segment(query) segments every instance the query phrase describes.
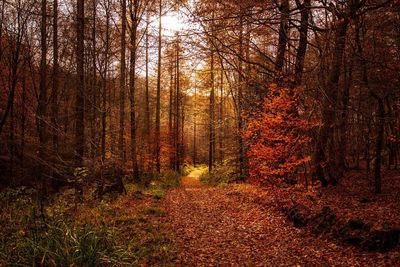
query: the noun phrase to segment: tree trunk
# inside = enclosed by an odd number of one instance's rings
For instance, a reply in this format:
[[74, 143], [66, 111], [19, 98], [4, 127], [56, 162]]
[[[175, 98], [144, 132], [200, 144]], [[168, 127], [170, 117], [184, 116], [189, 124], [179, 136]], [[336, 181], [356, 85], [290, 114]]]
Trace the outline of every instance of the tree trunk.
[[223, 110], [224, 104], [224, 80], [223, 75], [224, 77], [224, 72], [222, 67], [221, 65], [220, 76], [220, 93], [219, 112], [219, 120], [218, 118], [219, 126], [218, 124], [219, 132], [219, 153], [220, 163], [222, 163], [224, 159], [224, 149], [223, 145], [224, 133], [224, 108]]
[[239, 57], [238, 84], [237, 107], [237, 120], [238, 130], [237, 134], [239, 149], [239, 173], [240, 179], [244, 179], [245, 171], [245, 154], [244, 143], [242, 135], [243, 131], [242, 105], [243, 97], [243, 83], [242, 79], [243, 73], [242, 74], [243, 69], [242, 62], [241, 58], [243, 57], [243, 16], [241, 16], [240, 18], [239, 49]]
[[[21, 126], [21, 163], [22, 175], [24, 175], [24, 170], [25, 152], [25, 144], [26, 124], [26, 115], [27, 111], [26, 102], [27, 95], [26, 80], [26, 71], [24, 68], [23, 72], [22, 91], [22, 107]], [[23, 60], [24, 64], [22, 65], [25, 65], [27, 61]]]
[[121, 33], [121, 37], [120, 44], [121, 42], [120, 58], [121, 62], [120, 77], [120, 109], [119, 128], [120, 126], [119, 133], [119, 151], [122, 162], [124, 162], [126, 157], [125, 151], [125, 140], [124, 136], [125, 128], [125, 96], [126, 74], [126, 62], [125, 58], [126, 54], [126, 39], [125, 41], [126, 33], [126, 0], [122, 0], [122, 12]]
[[59, 55], [58, 48], [58, 0], [54, 0], [53, 3], [53, 75], [52, 80], [53, 78], [52, 96], [51, 101], [52, 99], [52, 125], [53, 129], [52, 133], [53, 133], [52, 139], [53, 143], [53, 153], [58, 154], [58, 133], [59, 129], [58, 124], [58, 112], [59, 76], [59, 64], [58, 59]]
[[173, 102], [174, 82], [174, 67], [173, 60], [174, 56], [171, 52], [170, 67], [170, 80], [169, 101], [169, 106], [168, 127], [168, 138], [169, 144], [171, 149], [169, 157], [170, 168], [173, 169], [174, 167], [174, 155], [173, 150], [172, 152], [174, 146], [173, 129]]
[[180, 138], [179, 140], [180, 132], [180, 51], [179, 36], [180, 35], [176, 34], [176, 74], [175, 78], [176, 80], [175, 84], [176, 88], [175, 103], [175, 133], [174, 137], [175, 141], [175, 170], [179, 172], [180, 170]]
[[[337, 23], [335, 33], [335, 40], [333, 60], [328, 79], [327, 90], [325, 90], [325, 95], [324, 102], [322, 106], [322, 126], [319, 133], [318, 139], [316, 143], [316, 149], [313, 156], [313, 160], [315, 169], [315, 177], [320, 180], [323, 186], [327, 186], [329, 184], [336, 184], [339, 177], [334, 174], [335, 168], [335, 164], [334, 155], [326, 150], [329, 141], [333, 141], [332, 139], [335, 126], [337, 104], [338, 88], [339, 79], [345, 45], [347, 28], [349, 21], [346, 16]], [[325, 176], [323, 165], [326, 165], [326, 174], [329, 176]]]
[[133, 11], [131, 5], [131, 19], [132, 23], [130, 37], [130, 47], [131, 45], [130, 54], [130, 62], [129, 85], [130, 112], [130, 119], [131, 147], [131, 155], [133, 171], [133, 180], [137, 182], [139, 179], [139, 174], [137, 158], [137, 151], [136, 128], [136, 118], [135, 111], [136, 113], [135, 100], [135, 81], [136, 63], [137, 41], [137, 29], [139, 21], [137, 16], [138, 10], [137, 3], [136, 1], [132, 4], [134, 9]]
[[77, 48], [76, 52], [77, 70], [77, 83], [76, 88], [75, 111], [76, 116], [75, 133], [75, 162], [76, 166], [83, 166], [83, 161], [85, 146], [84, 115], [85, 82], [84, 79], [84, 0], [77, 0]]
[[193, 134], [193, 157], [192, 162], [193, 160], [193, 166], [196, 167], [197, 155], [197, 115], [197, 86], [196, 81], [197, 83], [196, 77], [196, 73], [195, 71], [194, 84], [194, 116], [193, 121], [194, 119]]
[[280, 7], [279, 5], [279, 10], [281, 14], [279, 30], [278, 36], [279, 34], [278, 42], [277, 55], [275, 65], [275, 70], [277, 71], [277, 75], [280, 76], [282, 72], [284, 63], [285, 53], [286, 48], [288, 39], [288, 33], [289, 11], [289, 0], [281, 0]]
[[144, 130], [144, 134], [147, 140], [146, 139], [146, 143], [149, 147], [150, 120], [150, 116], [149, 97], [149, 34], [148, 30], [150, 22], [150, 15], [148, 10], [147, 12], [146, 19], [145, 40], [145, 113]]
[[160, 173], [161, 169], [160, 158], [160, 113], [161, 105], [160, 101], [161, 97], [161, 57], [162, 25], [162, 0], [159, 0], [159, 20], [158, 51], [158, 55], [157, 76], [157, 86], [156, 107], [156, 169], [157, 173]]
[[295, 86], [299, 86], [301, 84], [304, 66], [304, 60], [307, 48], [308, 38], [308, 23], [310, 11], [310, 4], [311, 0], [304, 0], [304, 3], [299, 5], [299, 2], [298, 5], [299, 9], [300, 7], [301, 19], [299, 33], [300, 36], [299, 43], [296, 56], [295, 69]]
[[91, 93], [91, 97], [92, 101], [91, 106], [91, 116], [90, 127], [91, 143], [90, 141], [91, 159], [94, 161], [98, 154], [98, 147], [97, 134], [98, 130], [97, 117], [98, 113], [97, 100], [98, 93], [97, 86], [96, 67], [97, 69], [96, 56], [96, 27], [97, 7], [96, 0], [92, 0], [92, 29], [91, 33], [92, 43], [91, 42], [92, 49], [91, 54], [92, 66]]
[[37, 111], [37, 126], [39, 141], [39, 161], [38, 176], [38, 180], [41, 184], [41, 194], [46, 194], [44, 193], [46, 183], [45, 181], [44, 166], [45, 161], [46, 163], [46, 158], [45, 154], [47, 137], [46, 117], [47, 109], [47, 64], [46, 60], [47, 56], [47, 40], [46, 42], [47, 33], [46, 29], [47, 23], [47, 0], [42, 0], [41, 3], [41, 51], [40, 72], [40, 76], [39, 95]]
[[[110, 5], [111, 4], [107, 3], [106, 10], [106, 14], [105, 45], [105, 49], [104, 54], [105, 57], [104, 68], [102, 86], [102, 109], [101, 107], [102, 113], [102, 124], [101, 147], [101, 153], [102, 161], [105, 162], [106, 147], [107, 113], [107, 111], [111, 112], [111, 99], [109, 99], [109, 104], [110, 108], [107, 107], [108, 83], [108, 72], [109, 64], [110, 42]], [[111, 123], [108, 124], [111, 130]], [[112, 132], [110, 129], [110, 133]]]
[[215, 160], [215, 106], [215, 92], [214, 83], [215, 85], [214, 78], [214, 53], [213, 48], [211, 48], [210, 63], [210, 88], [209, 111], [210, 109], [209, 118], [209, 157], [208, 164], [209, 172], [211, 172], [212, 171]]

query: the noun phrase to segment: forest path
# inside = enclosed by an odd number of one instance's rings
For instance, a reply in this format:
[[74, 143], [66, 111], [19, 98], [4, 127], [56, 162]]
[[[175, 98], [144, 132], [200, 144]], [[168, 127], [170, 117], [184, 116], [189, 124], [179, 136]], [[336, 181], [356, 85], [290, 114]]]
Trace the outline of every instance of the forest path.
[[163, 203], [164, 207], [167, 212], [167, 219], [171, 225], [176, 237], [179, 259], [179, 263], [185, 266], [317, 266], [321, 265], [338, 266], [364, 266], [361, 264], [369, 255], [353, 255], [354, 251], [336, 245], [326, 240], [322, 240], [305, 233], [300, 229], [295, 228], [280, 214], [270, 207], [262, 206], [251, 201], [247, 201], [241, 197], [241, 185], [222, 187], [211, 187], [204, 185], [198, 180], [201, 172], [195, 171], [182, 179], [182, 185], [168, 193]]
[[[165, 201], [165, 206], [177, 238], [180, 261], [185, 265], [193, 266], [214, 265], [264, 265], [272, 260], [271, 255], [275, 254], [283, 248], [270, 245], [274, 238], [281, 238], [274, 223], [270, 222], [271, 218], [268, 213], [247, 204], [241, 203], [222, 188], [205, 186], [198, 180], [201, 172], [197, 170], [182, 178], [182, 186], [169, 192]], [[272, 238], [270, 233], [275, 233]]]

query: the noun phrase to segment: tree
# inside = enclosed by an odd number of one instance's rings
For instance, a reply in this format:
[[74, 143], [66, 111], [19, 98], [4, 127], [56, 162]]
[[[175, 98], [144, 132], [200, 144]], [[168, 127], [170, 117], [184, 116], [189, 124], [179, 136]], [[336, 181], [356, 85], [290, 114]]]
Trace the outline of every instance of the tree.
[[53, 0], [53, 73], [52, 82], [53, 80], [52, 89], [51, 103], [52, 117], [52, 125], [53, 129], [52, 133], [53, 133], [52, 139], [53, 145], [53, 153], [58, 153], [59, 143], [58, 145], [59, 140], [58, 135], [59, 130], [58, 123], [58, 105], [59, 83], [59, 54], [58, 31], [58, 0]]
[[125, 141], [124, 133], [125, 129], [125, 103], [126, 71], [126, 59], [125, 61], [126, 53], [126, 11], [127, 7], [126, 4], [126, 0], [121, 0], [121, 38], [120, 42], [121, 46], [120, 53], [120, 93], [120, 106], [119, 129], [119, 147], [120, 157], [124, 162], [125, 156], [125, 147], [124, 149]]
[[244, 133], [244, 137], [245, 141], [248, 146], [247, 155], [249, 159], [249, 165], [250, 175], [252, 180], [262, 184], [271, 184], [291, 180], [296, 173], [296, 170], [306, 162], [310, 160], [310, 156], [304, 153], [304, 149], [310, 142], [310, 138], [303, 134], [310, 129], [311, 124], [297, 115], [296, 109], [298, 102], [298, 96], [293, 96], [289, 89], [280, 88], [275, 84], [271, 84], [269, 87], [270, 92], [261, 104], [261, 108], [262, 112], [251, 113], [247, 115], [247, 127]]
[[[212, 171], [215, 160], [215, 91], [214, 70], [214, 52], [212, 47], [211, 46], [210, 57], [210, 97], [209, 110], [210, 114], [209, 123], [209, 157], [208, 164], [209, 172], [211, 172]], [[213, 14], [212, 19], [214, 19], [214, 15]]]
[[131, 155], [133, 170], [133, 177], [134, 181], [139, 181], [139, 170], [137, 158], [137, 147], [136, 124], [136, 110], [135, 101], [136, 79], [135, 75], [136, 73], [137, 51], [138, 45], [138, 30], [139, 24], [142, 18], [147, 2], [139, 0], [132, 0], [129, 7], [130, 19], [130, 60], [129, 83], [129, 89], [130, 111], [130, 117], [131, 151]]
[[84, 27], [85, 23], [84, 14], [84, 0], [77, 0], [77, 40], [76, 53], [77, 75], [77, 81], [75, 97], [75, 111], [76, 115], [75, 130], [75, 162], [76, 166], [82, 166], [85, 148], [85, 142], [84, 119], [84, 106], [85, 92], [84, 59]]
[[161, 98], [161, 61], [162, 29], [162, 0], [159, 0], [159, 13], [158, 46], [158, 54], [157, 75], [157, 86], [156, 107], [156, 170], [159, 174], [161, 169], [160, 158], [160, 120]]
[[275, 69], [278, 73], [278, 76], [282, 75], [283, 66], [284, 64], [285, 54], [288, 38], [289, 11], [290, 7], [289, 4], [289, 0], [282, 0], [278, 8], [280, 12], [280, 18], [279, 37], [277, 51], [277, 55], [275, 65]]
[[45, 193], [45, 179], [44, 168], [46, 160], [46, 156], [47, 130], [46, 124], [47, 106], [47, 0], [42, 0], [41, 3], [41, 44], [40, 76], [39, 95], [37, 111], [37, 125], [39, 141], [39, 164], [38, 179], [42, 185], [41, 191], [43, 196]]

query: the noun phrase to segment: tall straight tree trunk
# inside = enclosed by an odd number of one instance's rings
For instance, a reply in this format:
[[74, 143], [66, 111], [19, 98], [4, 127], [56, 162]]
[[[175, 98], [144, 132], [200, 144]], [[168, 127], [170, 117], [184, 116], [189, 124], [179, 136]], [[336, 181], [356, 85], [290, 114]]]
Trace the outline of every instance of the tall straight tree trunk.
[[[374, 178], [374, 190], [376, 194], [381, 193], [382, 181], [381, 171], [382, 163], [382, 153], [384, 141], [385, 110], [384, 103], [384, 98], [379, 96], [370, 88], [368, 75], [367, 62], [363, 54], [363, 48], [361, 42], [360, 36], [361, 26], [357, 19], [356, 22], [356, 30], [355, 39], [357, 51], [359, 59], [361, 66], [361, 72], [362, 80], [364, 84], [368, 89], [369, 93], [377, 102], [377, 124], [376, 128], [377, 134], [375, 140], [375, 155]], [[370, 169], [369, 164], [369, 159], [367, 159], [368, 166], [368, 170]], [[367, 149], [369, 155], [369, 146]]]
[[9, 140], [10, 166], [10, 170], [9, 174], [11, 178], [11, 184], [14, 185], [14, 175], [15, 155], [15, 139], [14, 141], [15, 133], [15, 128], [14, 117], [15, 119], [14, 110], [14, 102], [11, 107], [10, 113], [9, 130]]
[[[146, 23], [145, 36], [145, 116], [144, 129], [144, 133], [147, 139], [149, 138], [150, 126], [150, 117], [149, 96], [149, 34], [149, 30], [150, 18], [149, 11], [147, 11]], [[147, 140], [147, 143], [149, 143], [149, 140]]]
[[[335, 40], [333, 60], [331, 69], [328, 78], [327, 90], [325, 90], [325, 98], [322, 107], [322, 126], [319, 133], [318, 139], [316, 143], [316, 149], [313, 156], [313, 159], [315, 171], [314, 175], [320, 180], [323, 186], [326, 186], [330, 183], [335, 185], [339, 177], [335, 173], [335, 164], [334, 155], [325, 150], [328, 146], [328, 142], [333, 138], [334, 126], [336, 118], [337, 101], [340, 72], [345, 47], [347, 28], [349, 21], [346, 16], [337, 23], [337, 27], [335, 31]], [[324, 165], [326, 165], [326, 176], [324, 172]]]
[[46, 42], [47, 33], [46, 29], [47, 23], [47, 0], [42, 0], [41, 3], [41, 43], [40, 77], [39, 94], [38, 104], [37, 111], [37, 126], [39, 141], [39, 158], [38, 181], [41, 182], [41, 194], [44, 194], [45, 186], [44, 162], [46, 161], [45, 155], [46, 143], [47, 139], [46, 130], [47, 132], [46, 122], [47, 104], [46, 106], [47, 98], [47, 64], [46, 60], [47, 54], [47, 40]]
[[300, 4], [297, 2], [300, 9], [301, 17], [299, 33], [300, 37], [299, 39], [299, 43], [296, 55], [295, 68], [295, 82], [294, 86], [298, 86], [301, 84], [304, 66], [304, 61], [307, 48], [308, 40], [308, 23], [310, 11], [310, 6], [311, 0], [304, 0], [304, 4]]
[[194, 115], [193, 138], [193, 157], [192, 162], [193, 160], [193, 166], [196, 167], [197, 155], [197, 86], [196, 73], [195, 71], [194, 86]]
[[[46, 195], [47, 186], [47, 177], [45, 173], [46, 152], [47, 138], [46, 116], [47, 112], [47, 64], [46, 60], [47, 54], [47, 44], [46, 40], [47, 34], [46, 28], [47, 28], [47, 0], [41, 0], [41, 25], [40, 29], [41, 35], [41, 42], [40, 40], [41, 48], [40, 73], [39, 96], [37, 110], [37, 119], [36, 117], [38, 135], [39, 141], [38, 153], [39, 159], [38, 158], [37, 183], [38, 188], [36, 200], [42, 216], [44, 221], [44, 207], [43, 202]], [[13, 116], [13, 101], [11, 107], [11, 119]]]
[[160, 111], [161, 105], [160, 101], [161, 97], [161, 56], [162, 34], [162, 0], [159, 0], [159, 20], [158, 51], [158, 55], [157, 76], [157, 86], [156, 107], [156, 169], [157, 173], [160, 173], [161, 168], [160, 159]]
[[[109, 3], [107, 3], [106, 10], [106, 30], [105, 35], [106, 33], [105, 48], [105, 63], [104, 61], [105, 67], [104, 65], [102, 96], [102, 124], [101, 153], [102, 159], [104, 163], [106, 151], [106, 140], [107, 118], [107, 114], [108, 106], [107, 108], [108, 82], [108, 75], [109, 61], [110, 39], [110, 33], [109, 35], [110, 27], [110, 8]], [[111, 122], [109, 126], [111, 130]], [[111, 108], [109, 110], [111, 113]], [[108, 102], [111, 104], [111, 101]]]
[[209, 117], [209, 153], [208, 164], [209, 172], [211, 172], [213, 168], [215, 160], [214, 158], [215, 156], [215, 91], [214, 84], [215, 86], [214, 77], [214, 53], [213, 48], [211, 48], [210, 63], [210, 89], [209, 108], [210, 112]]
[[179, 153], [180, 151], [180, 160], [181, 164], [183, 163], [185, 156], [185, 141], [184, 143], [185, 137], [184, 127], [185, 125], [185, 99], [183, 94], [182, 93], [180, 100], [181, 98], [181, 131]]
[[[170, 80], [169, 101], [169, 106], [168, 127], [168, 139], [170, 147], [172, 148], [174, 147], [173, 132], [173, 102], [174, 82], [174, 66], [173, 61], [174, 56], [172, 52], [171, 54], [170, 65]], [[171, 150], [170, 153], [169, 158], [170, 164], [170, 168], [173, 169], [174, 167], [174, 156]]]
[[224, 77], [224, 72], [222, 67], [221, 65], [220, 74], [220, 93], [219, 112], [219, 120], [218, 118], [219, 126], [218, 124], [219, 132], [219, 153], [220, 163], [222, 163], [224, 159], [224, 149], [223, 145], [224, 133], [224, 108], [223, 110], [224, 104], [224, 80], [223, 75]]
[[121, 30], [121, 38], [120, 42], [121, 46], [120, 55], [121, 66], [120, 73], [120, 102], [119, 133], [119, 152], [123, 163], [126, 157], [125, 151], [125, 140], [124, 136], [125, 126], [125, 96], [126, 74], [126, 59], [125, 61], [126, 53], [126, 0], [122, 0], [122, 11], [121, 17], [122, 15]]
[[[26, 88], [26, 80], [27, 78], [26, 71], [24, 68], [23, 72], [22, 91], [22, 107], [21, 126], [21, 166], [23, 176], [24, 174], [24, 169], [25, 151], [25, 144], [26, 124], [26, 115], [27, 111], [26, 102]], [[26, 62], [25, 59], [23, 64], [25, 67]]]
[[97, 0], [92, 0], [92, 29], [91, 33], [92, 43], [91, 42], [92, 49], [91, 54], [92, 66], [91, 93], [92, 97], [91, 110], [90, 133], [91, 137], [90, 147], [91, 153], [91, 157], [93, 162], [98, 153], [98, 148], [97, 133], [98, 129], [97, 120], [98, 111], [97, 102], [97, 98], [98, 94], [97, 89], [97, 83], [96, 70], [97, 66], [96, 59], [96, 28], [97, 6]]
[[85, 142], [84, 119], [84, 99], [85, 95], [84, 72], [84, 0], [77, 0], [77, 47], [76, 51], [77, 71], [77, 83], [76, 88], [75, 111], [76, 116], [75, 133], [75, 162], [76, 166], [82, 166], [85, 148], [84, 149]]
[[180, 170], [180, 142], [179, 138], [180, 134], [180, 84], [180, 51], [179, 37], [177, 32], [176, 37], [176, 69], [175, 84], [176, 88], [175, 103], [175, 132], [174, 136], [175, 142], [174, 140], [175, 148], [175, 170], [179, 172]]
[[53, 83], [52, 92], [52, 104], [51, 102], [52, 110], [52, 125], [53, 129], [52, 133], [53, 133], [52, 139], [53, 143], [53, 153], [58, 154], [58, 133], [59, 129], [58, 124], [58, 111], [59, 77], [59, 64], [58, 59], [59, 55], [58, 46], [58, 0], [54, 0], [53, 3], [53, 75], [52, 79]]
[[281, 14], [279, 32], [277, 54], [275, 65], [275, 69], [278, 73], [279, 77], [281, 75], [283, 68], [285, 56], [285, 54], [288, 38], [289, 13], [289, 0], [281, 0], [279, 8], [279, 10]]
[[243, 52], [243, 13], [240, 18], [239, 33], [239, 56], [238, 61], [239, 59], [238, 69], [239, 67], [238, 74], [238, 84], [237, 107], [237, 116], [238, 116], [237, 120], [238, 131], [237, 135], [239, 148], [239, 175], [241, 179], [244, 179], [245, 171], [245, 154], [244, 143], [242, 135], [243, 129], [242, 107], [243, 93], [243, 72], [242, 74], [243, 68], [242, 64]]
[[[1, 15], [0, 20], [0, 40], [3, 40], [3, 27], [5, 11], [5, 7], [4, 9], [6, 2], [4, 1], [2, 1], [1, 8], [0, 17]], [[3, 55], [3, 48], [1, 45], [0, 50], [0, 59]]]
[[135, 81], [136, 65], [137, 43], [137, 29], [139, 21], [137, 17], [138, 9], [138, 4], [135, 0], [134, 3], [131, 3], [131, 19], [132, 23], [130, 35], [130, 62], [129, 85], [130, 113], [131, 152], [131, 156], [133, 171], [133, 177], [134, 181], [139, 181], [139, 173], [137, 157], [137, 151], [136, 128], [136, 118], [135, 111], [136, 113], [135, 100]]

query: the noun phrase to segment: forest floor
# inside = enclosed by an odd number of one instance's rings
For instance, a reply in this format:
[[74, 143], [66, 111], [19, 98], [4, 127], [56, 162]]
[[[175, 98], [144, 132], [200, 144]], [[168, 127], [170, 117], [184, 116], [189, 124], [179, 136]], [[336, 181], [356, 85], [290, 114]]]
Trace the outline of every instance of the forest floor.
[[178, 251], [178, 260], [182, 265], [193, 266], [312, 266], [395, 266], [400, 264], [400, 255], [399, 250], [385, 253], [366, 252], [349, 245], [339, 243], [324, 235], [317, 236], [310, 233], [307, 229], [294, 227], [284, 214], [278, 211], [271, 205], [260, 200], [262, 193], [258, 187], [247, 184], [237, 184], [212, 187], [204, 185], [198, 180], [202, 171], [197, 170], [182, 179], [181, 186], [168, 192], [162, 204], [167, 213], [166, 220], [173, 230]]
[[90, 190], [86, 190], [83, 201], [74, 209], [74, 189], [66, 189], [55, 195], [46, 207], [44, 223], [35, 207], [32, 189], [25, 188], [11, 189], [0, 192], [0, 266], [212, 266], [400, 266], [400, 246], [385, 252], [369, 252], [364, 249], [344, 243], [335, 237], [335, 228], [323, 229], [322, 233], [315, 234], [312, 230], [322, 227], [313, 220], [309, 220], [305, 226], [298, 227], [289, 219], [287, 211], [294, 207], [310, 218], [319, 218], [320, 211], [329, 206], [335, 216], [333, 225], [339, 228], [351, 219], [358, 218], [371, 227], [367, 230], [357, 230], [368, 235], [382, 229], [382, 225], [395, 229], [399, 229], [400, 183], [398, 173], [386, 173], [382, 195], [376, 195], [366, 192], [368, 180], [360, 171], [354, 172], [337, 186], [323, 189], [315, 186], [306, 191], [303, 185], [280, 187], [262, 187], [245, 183], [235, 183], [212, 186], [203, 184], [198, 177], [207, 169], [194, 169], [188, 176], [181, 179], [179, 173], [169, 172], [146, 187], [130, 183], [126, 184], [127, 194], [106, 197], [102, 200], [96, 199]]

